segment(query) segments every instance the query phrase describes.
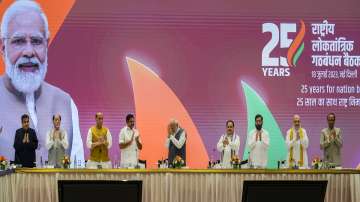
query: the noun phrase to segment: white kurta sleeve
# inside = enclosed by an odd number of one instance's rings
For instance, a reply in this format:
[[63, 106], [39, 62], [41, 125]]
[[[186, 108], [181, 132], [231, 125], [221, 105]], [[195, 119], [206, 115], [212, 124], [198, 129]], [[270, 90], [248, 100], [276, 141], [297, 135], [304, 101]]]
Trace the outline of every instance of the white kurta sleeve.
[[124, 144], [125, 142], [125, 130], [123, 129], [121, 129], [119, 135], [119, 144]]
[[51, 131], [51, 130], [47, 132], [46, 137], [46, 141], [45, 145], [47, 150], [49, 150], [53, 147], [54, 143], [53, 139], [50, 133]]
[[141, 145], [142, 143], [139, 131], [136, 129], [134, 129], [134, 141], [136, 141], [135, 138], [138, 137], [138, 140]]
[[88, 149], [91, 149], [91, 146], [93, 142], [92, 141], [92, 136], [91, 129], [89, 129], [87, 136], [86, 144]]
[[139, 136], [140, 136], [139, 131], [137, 129], [133, 129], [134, 133], [134, 138], [135, 138]]
[[112, 145], [112, 136], [109, 129], [107, 131], [106, 140], [108, 143], [108, 144], [107, 148], [110, 149]]
[[224, 136], [225, 135], [222, 135], [219, 140], [217, 144], [217, 149], [220, 153], [221, 152], [223, 151], [225, 147], [223, 146]]
[[256, 144], [256, 133], [251, 133], [248, 137], [248, 145], [251, 151], [252, 150], [253, 150]]
[[309, 142], [309, 141], [306, 130], [304, 128], [303, 131], [303, 137], [304, 138], [300, 139], [300, 143], [305, 149], [308, 148]]
[[169, 148], [170, 142], [170, 138], [166, 138], [165, 143], [166, 144], [164, 144], [166, 148]]
[[229, 144], [232, 150], [234, 150], [237, 155], [239, 150], [240, 144], [240, 140], [239, 136], [236, 135], [235, 138], [235, 140], [230, 142]]
[[335, 144], [339, 147], [342, 147], [343, 143], [342, 136], [341, 132], [342, 134], [340, 127], [339, 130], [338, 134], [337, 134], [335, 139], [334, 140]]
[[67, 149], [69, 145], [68, 142], [68, 136], [66, 131], [64, 131], [63, 135], [64, 133], [64, 135], [61, 141], [62, 142], [60, 142], [64, 149]]
[[173, 136], [170, 136], [170, 139], [173, 143], [178, 149], [181, 149], [184, 144], [186, 140], [186, 136], [185, 131], [183, 131], [180, 136], [179, 140], [176, 139], [175, 136], [171, 135]]
[[266, 148], [269, 147], [270, 143], [269, 134], [267, 132], [263, 132], [262, 135], [262, 141], [261, 141]]

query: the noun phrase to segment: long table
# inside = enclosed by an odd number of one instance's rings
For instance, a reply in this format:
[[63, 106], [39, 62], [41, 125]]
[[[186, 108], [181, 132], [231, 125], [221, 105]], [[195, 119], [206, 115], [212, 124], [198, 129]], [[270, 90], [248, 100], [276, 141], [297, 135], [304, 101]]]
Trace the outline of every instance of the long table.
[[[143, 181], [142, 202], [190, 202], [194, 201], [205, 202], [240, 202], [242, 197], [243, 183], [244, 180], [328, 180], [325, 202], [360, 202], [360, 170], [267, 170], [205, 170], [183, 169], [102, 169], [98, 170], [82, 169], [35, 169], [16, 169], [14, 173], [7, 174], [0, 177], [0, 202], [58, 202], [58, 197], [57, 180], [139, 180]], [[107, 199], [107, 201], [116, 201], [113, 199]]]

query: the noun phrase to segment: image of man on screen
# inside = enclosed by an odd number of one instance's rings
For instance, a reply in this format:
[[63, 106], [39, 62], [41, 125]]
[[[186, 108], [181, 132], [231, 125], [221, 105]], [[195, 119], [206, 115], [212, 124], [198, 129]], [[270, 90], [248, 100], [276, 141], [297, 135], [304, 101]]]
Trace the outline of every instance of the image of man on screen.
[[30, 126], [35, 129], [38, 135], [39, 143], [36, 154], [38, 164], [41, 159], [46, 159], [48, 151], [45, 146], [47, 128], [52, 127], [52, 118], [53, 114], [61, 114], [63, 119], [62, 124], [64, 128], [69, 136], [69, 153], [73, 159], [81, 160], [84, 158], [83, 151], [83, 146], [80, 134], [77, 108], [69, 94], [45, 81], [48, 64], [49, 27], [47, 17], [39, 5], [35, 1], [25, 0], [20, 1], [14, 1], [5, 11], [1, 21], [1, 51], [5, 65], [5, 74], [0, 77], [0, 111], [2, 115], [0, 120], [3, 130], [0, 136], [0, 153], [7, 158], [12, 159], [14, 155], [14, 150], [12, 147], [13, 135], [17, 128], [19, 118], [23, 114], [29, 114], [30, 118]]

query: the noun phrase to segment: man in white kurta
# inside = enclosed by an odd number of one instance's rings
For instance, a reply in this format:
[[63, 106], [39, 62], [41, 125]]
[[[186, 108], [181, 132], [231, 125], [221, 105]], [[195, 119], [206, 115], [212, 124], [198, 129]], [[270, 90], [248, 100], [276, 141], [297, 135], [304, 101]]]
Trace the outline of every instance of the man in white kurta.
[[291, 128], [287, 131], [286, 140], [286, 144], [288, 149], [288, 153], [286, 161], [286, 166], [290, 168], [296, 166], [300, 168], [308, 168], [308, 161], [307, 150], [309, 143], [307, 133], [305, 129], [301, 127], [300, 120], [300, 116], [298, 115], [294, 115], [293, 120], [293, 127]]
[[268, 150], [270, 143], [269, 136], [268, 132], [264, 129], [262, 127], [263, 121], [263, 117], [259, 114], [255, 116], [255, 126], [257, 128], [253, 130], [249, 133], [248, 138], [248, 143], [247, 143], [250, 150], [249, 161], [250, 166], [254, 167], [255, 168], [266, 168], [267, 164], [268, 156]]
[[142, 145], [140, 137], [138, 130], [134, 128], [135, 124], [135, 119], [133, 115], [132, 114], [128, 114], [126, 118], [126, 125], [125, 127], [121, 129], [119, 136], [119, 144], [121, 152], [121, 156], [120, 167], [123, 168], [134, 168], [139, 165], [138, 164], [138, 160], [139, 150], [143, 149], [142, 148]]
[[227, 127], [226, 133], [221, 136], [217, 144], [217, 149], [221, 154], [221, 167], [224, 168], [231, 168], [231, 161], [232, 157], [237, 156], [238, 158], [238, 154], [240, 145], [240, 140], [239, 136], [235, 134], [234, 129], [234, 121], [230, 120], [229, 119], [226, 123], [226, 129]]

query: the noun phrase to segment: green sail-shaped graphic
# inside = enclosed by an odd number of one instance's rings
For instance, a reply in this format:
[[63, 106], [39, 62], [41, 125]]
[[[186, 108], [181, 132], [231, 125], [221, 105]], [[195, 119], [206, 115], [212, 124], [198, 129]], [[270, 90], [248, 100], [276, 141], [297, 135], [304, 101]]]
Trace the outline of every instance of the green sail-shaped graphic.
[[[247, 138], [249, 135], [250, 131], [255, 128], [255, 121], [254, 119], [256, 114], [260, 114], [264, 117], [263, 124], [263, 128], [269, 132], [270, 146], [268, 149], [268, 163], [267, 168], [277, 168], [277, 160], [285, 160], [287, 154], [287, 150], [285, 142], [284, 137], [277, 123], [269, 109], [266, 104], [256, 91], [255, 91], [245, 82], [241, 81], [242, 86], [246, 101], [247, 109], [247, 121], [248, 125], [247, 132]], [[247, 159], [249, 151], [247, 144], [246, 143], [243, 159]]]

